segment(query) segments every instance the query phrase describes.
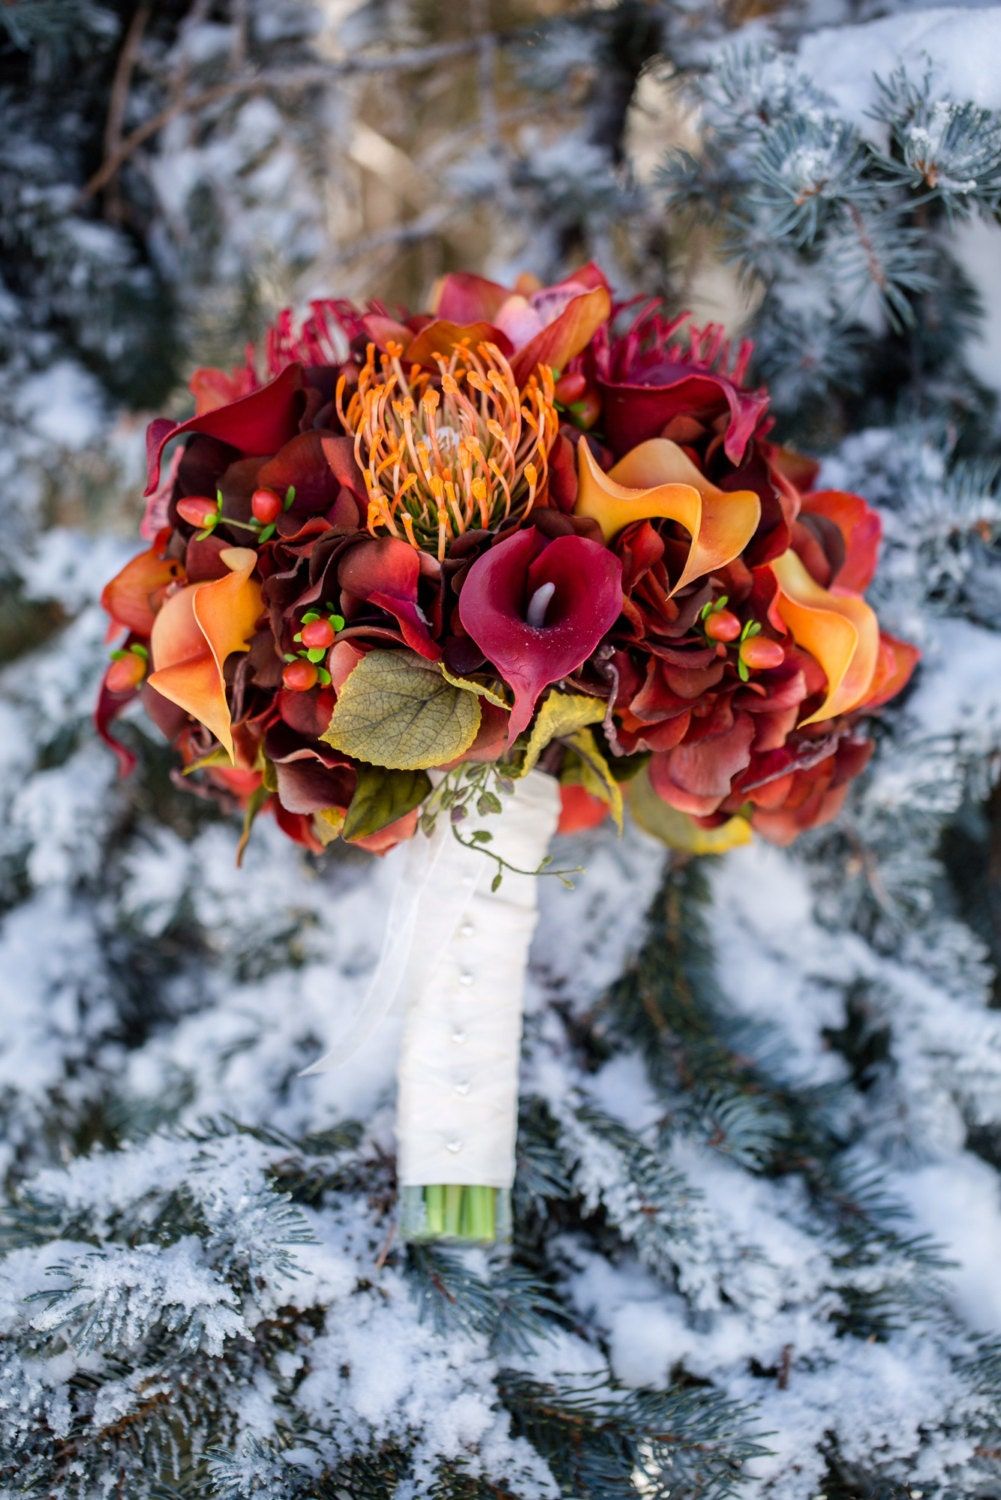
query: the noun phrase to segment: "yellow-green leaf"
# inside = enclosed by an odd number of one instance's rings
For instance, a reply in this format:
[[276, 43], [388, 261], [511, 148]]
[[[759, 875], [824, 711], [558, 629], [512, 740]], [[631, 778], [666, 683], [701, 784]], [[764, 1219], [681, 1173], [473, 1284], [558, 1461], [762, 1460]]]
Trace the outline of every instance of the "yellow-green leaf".
[[312, 821], [313, 832], [323, 845], [328, 845], [335, 841], [341, 834], [345, 819], [345, 814], [343, 809], [332, 807], [320, 810], [313, 814]]
[[606, 709], [605, 701], [583, 695], [559, 692], [554, 690], [547, 695], [538, 710], [517, 775], [524, 776], [535, 767], [544, 749], [556, 738], [569, 736], [586, 726], [600, 722], [604, 717]]
[[439, 663], [439, 669], [447, 682], [458, 689], [475, 694], [485, 699], [493, 705], [510, 711], [511, 706], [501, 694], [488, 686], [473, 679], [457, 676], [450, 673], [443, 663]]
[[218, 746], [183, 769], [182, 775], [187, 776], [201, 770], [219, 765], [231, 767], [232, 762], [228, 753], [222, 746]]
[[424, 801], [431, 790], [431, 782], [425, 771], [405, 771], [389, 770], [373, 766], [360, 766], [356, 787], [343, 824], [342, 837], [347, 840], [357, 839], [376, 833], [403, 816]]
[[590, 794], [608, 803], [614, 820], [621, 832], [623, 825], [623, 795], [621, 785], [615, 777], [591, 730], [584, 728], [570, 736], [568, 742], [574, 753], [565, 769], [560, 779], [582, 785]]
[[341, 687], [329, 726], [320, 738], [345, 754], [377, 766], [398, 770], [417, 770], [446, 764], [462, 754], [474, 741], [482, 719], [479, 698], [450, 684], [433, 668], [428, 668], [407, 652], [375, 650], [363, 657]]
[[254, 823], [269, 794], [266, 788], [262, 784], [252, 792], [245, 806], [243, 824], [240, 838], [237, 845], [236, 858], [236, 864], [238, 868], [242, 865], [243, 858], [248, 845]]
[[720, 854], [751, 841], [753, 835], [750, 823], [738, 814], [716, 828], [704, 828], [688, 815], [670, 806], [660, 798], [650, 783], [648, 771], [645, 766], [627, 786], [626, 795], [630, 812], [640, 827], [672, 849], [697, 854]]

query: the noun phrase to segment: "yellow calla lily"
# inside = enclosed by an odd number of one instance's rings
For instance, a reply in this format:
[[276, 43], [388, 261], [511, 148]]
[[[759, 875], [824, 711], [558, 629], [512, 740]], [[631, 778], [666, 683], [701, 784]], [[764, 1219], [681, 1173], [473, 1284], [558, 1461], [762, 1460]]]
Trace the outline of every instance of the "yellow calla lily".
[[600, 468], [583, 438], [578, 445], [578, 494], [574, 513], [596, 520], [608, 543], [626, 526], [643, 519], [665, 518], [679, 523], [692, 537], [688, 559], [671, 593], [736, 559], [753, 536], [760, 518], [760, 500], [752, 491], [724, 492], [710, 483], [675, 442], [656, 437], [638, 445], [607, 473]]
[[152, 626], [151, 652], [154, 669], [147, 680], [154, 689], [207, 727], [226, 749], [231, 763], [235, 764], [231, 717], [227, 701], [223, 668], [228, 655], [247, 650], [257, 620], [264, 608], [260, 586], [251, 576], [257, 561], [256, 551], [246, 548], [227, 548], [219, 554], [229, 573], [218, 579], [189, 585], [167, 599]]
[[779, 586], [777, 610], [796, 643], [813, 656], [827, 675], [828, 689], [822, 705], [799, 726], [821, 722], [851, 711], [865, 701], [872, 684], [879, 657], [879, 626], [875, 613], [860, 595], [824, 588], [814, 580], [798, 556], [790, 549], [770, 564]]

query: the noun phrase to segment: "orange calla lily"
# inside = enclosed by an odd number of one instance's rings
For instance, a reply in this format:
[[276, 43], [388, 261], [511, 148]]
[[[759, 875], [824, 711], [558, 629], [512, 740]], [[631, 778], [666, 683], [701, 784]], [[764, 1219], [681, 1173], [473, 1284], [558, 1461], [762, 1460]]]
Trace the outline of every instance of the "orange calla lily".
[[608, 543], [626, 526], [643, 519], [666, 518], [681, 524], [692, 537], [688, 559], [671, 593], [737, 558], [755, 533], [760, 517], [760, 500], [753, 491], [722, 491], [709, 482], [674, 441], [656, 437], [638, 445], [606, 474], [599, 466], [584, 439], [578, 445], [578, 496], [574, 512], [598, 522]]
[[184, 570], [179, 560], [164, 556], [159, 537], [153, 547], [130, 560], [104, 588], [101, 595], [101, 605], [112, 618], [112, 629], [123, 628], [145, 638], [149, 636], [154, 623], [159, 598], [167, 585], [183, 576]]
[[827, 676], [827, 693], [822, 705], [802, 722], [799, 727], [828, 720], [857, 708], [866, 700], [876, 671], [880, 649], [879, 625], [875, 613], [859, 594], [825, 589], [813, 579], [796, 553], [790, 549], [769, 564], [780, 587], [775, 607], [796, 643], [816, 659]]
[[231, 717], [227, 701], [223, 668], [228, 655], [246, 650], [263, 605], [260, 585], [250, 577], [258, 559], [255, 551], [247, 548], [227, 548], [219, 556], [230, 572], [221, 578], [188, 586], [166, 600], [155, 620], [150, 641], [154, 669], [148, 680], [154, 689], [205, 725], [226, 749], [232, 762], [236, 764]]

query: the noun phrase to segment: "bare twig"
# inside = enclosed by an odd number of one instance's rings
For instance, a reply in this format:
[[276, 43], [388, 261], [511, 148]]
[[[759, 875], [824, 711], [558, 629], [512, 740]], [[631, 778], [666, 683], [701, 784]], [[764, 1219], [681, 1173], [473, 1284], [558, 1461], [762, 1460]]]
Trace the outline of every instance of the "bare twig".
[[[123, 129], [132, 77], [142, 38], [151, 13], [149, 4], [141, 4], [136, 9], [129, 25], [118, 57], [110, 90], [108, 110], [105, 127], [103, 145], [106, 160], [112, 157], [121, 149]], [[107, 217], [117, 219], [121, 217], [121, 202], [117, 194], [110, 197], [106, 207]]]
[[230, 53], [232, 66], [239, 71], [246, 66], [248, 51], [249, 18], [247, 0], [233, 0], [233, 39]]
[[452, 58], [478, 52], [483, 38], [476, 37], [401, 50], [378, 57], [357, 56], [337, 63], [268, 70], [233, 78], [175, 99], [124, 137], [79, 192], [77, 208], [103, 190], [138, 149], [180, 114], [196, 112], [226, 100], [252, 94], [293, 92], [327, 85], [341, 78], [416, 70]]

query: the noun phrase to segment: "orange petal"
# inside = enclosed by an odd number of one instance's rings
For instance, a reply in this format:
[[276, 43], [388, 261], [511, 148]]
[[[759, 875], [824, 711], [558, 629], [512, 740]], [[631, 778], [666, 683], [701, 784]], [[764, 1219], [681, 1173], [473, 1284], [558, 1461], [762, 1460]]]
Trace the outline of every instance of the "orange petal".
[[827, 694], [822, 705], [799, 726], [825, 721], [852, 710], [864, 702], [873, 680], [879, 653], [879, 626], [875, 614], [861, 596], [836, 589], [826, 590], [812, 578], [797, 555], [790, 549], [769, 564], [780, 588], [775, 607], [796, 643], [814, 657], [827, 675]]
[[460, 324], [441, 319], [436, 319], [424, 327], [412, 340], [406, 348], [403, 358], [405, 364], [418, 364], [434, 367], [436, 354], [448, 358], [456, 347], [464, 345], [472, 349], [482, 342], [491, 342], [500, 347], [503, 354], [511, 347], [509, 341], [490, 324], [483, 322]]
[[847, 492], [827, 490], [810, 493], [803, 500], [803, 514], [822, 516], [836, 526], [844, 542], [845, 558], [834, 580], [840, 588], [863, 592], [871, 582], [875, 572], [882, 531], [880, 517], [860, 496]]
[[655, 438], [642, 443], [625, 456], [608, 474], [601, 470], [584, 439], [578, 444], [579, 484], [576, 513], [597, 520], [608, 543], [626, 526], [640, 520], [661, 517], [680, 523], [693, 538], [687, 562], [671, 593], [738, 557], [755, 532], [760, 516], [760, 500], [750, 491], [722, 492], [706, 479], [677, 444], [667, 439]]
[[260, 585], [250, 578], [258, 557], [252, 549], [224, 548], [219, 557], [231, 571], [220, 579], [188, 586], [168, 599], [155, 620], [151, 641], [154, 669], [149, 678], [150, 686], [209, 728], [235, 762], [231, 717], [227, 701], [223, 668], [228, 655], [248, 649], [249, 639], [263, 607]]
[[866, 709], [880, 707], [897, 695], [908, 682], [920, 658], [920, 652], [917, 648], [882, 631], [880, 637], [878, 662], [865, 704]]
[[196, 417], [206, 414], [249, 394], [252, 381], [252, 374], [244, 367], [238, 367], [231, 372], [212, 367], [203, 367], [195, 370], [189, 382], [189, 389], [196, 401]]
[[606, 286], [597, 286], [572, 299], [557, 317], [524, 345], [512, 358], [512, 368], [518, 382], [524, 381], [538, 365], [544, 364], [561, 371], [571, 359], [588, 345], [598, 328], [607, 321], [611, 313], [611, 298]]
[[150, 635], [156, 615], [154, 603], [159, 592], [168, 584], [184, 574], [181, 565], [176, 559], [163, 558], [155, 545], [148, 551], [132, 559], [104, 588], [101, 595], [101, 604], [115, 624], [145, 638]]

